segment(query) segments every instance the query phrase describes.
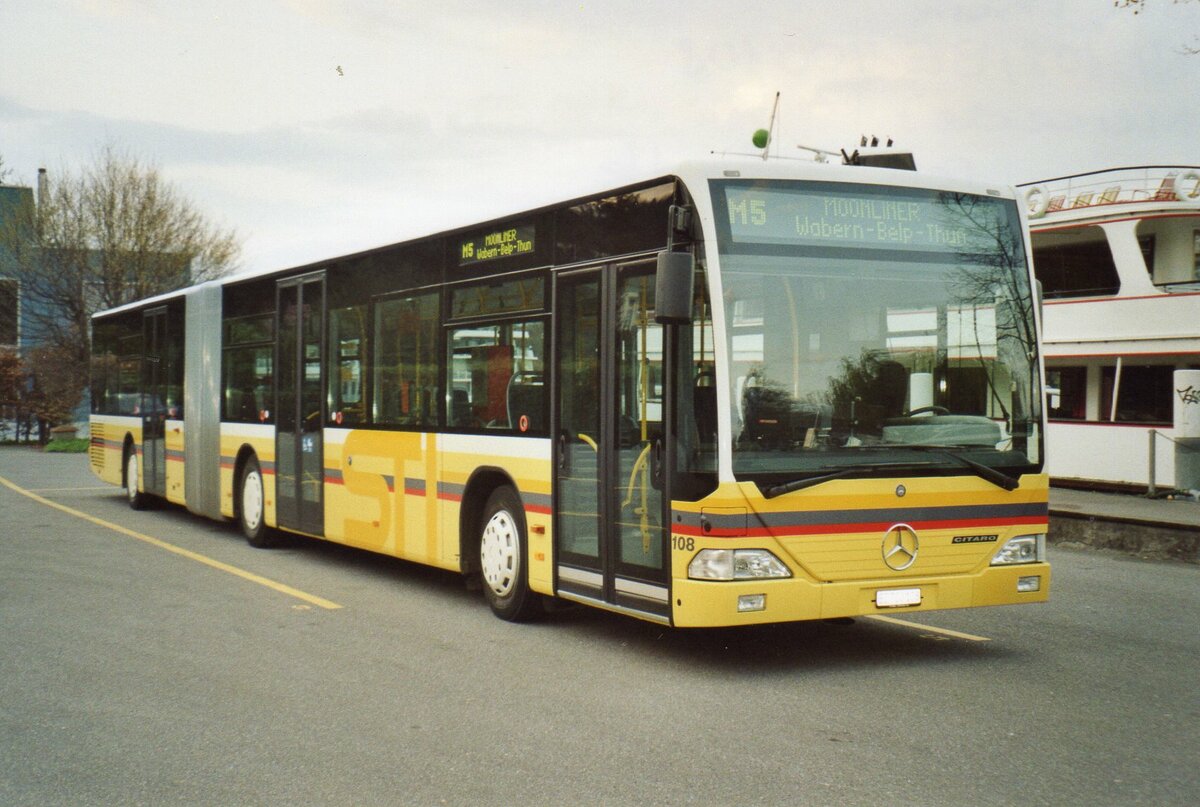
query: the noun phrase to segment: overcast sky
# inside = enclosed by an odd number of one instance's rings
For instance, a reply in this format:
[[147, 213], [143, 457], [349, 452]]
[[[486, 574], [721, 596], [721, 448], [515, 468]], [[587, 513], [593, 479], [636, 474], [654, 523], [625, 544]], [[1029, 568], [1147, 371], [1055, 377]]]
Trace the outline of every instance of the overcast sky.
[[234, 228], [244, 240], [243, 270], [276, 269], [354, 251], [663, 173], [676, 161], [719, 151], [749, 151], [752, 131], [766, 125], [775, 91], [782, 92], [775, 149], [791, 157], [798, 143], [837, 149], [873, 132], [913, 151], [922, 170], [1013, 183], [1108, 167], [1154, 163], [1200, 164], [1200, 55], [1183, 55], [1185, 46], [1200, 48], [1200, 3], [1153, 0], [1136, 16], [1106, 0], [975, 1], [925, 0], [534, 2], [211, 0], [189, 3], [143, 0], [0, 0], [0, 153], [13, 181], [32, 185], [39, 166], [60, 173], [90, 161], [106, 142], [150, 162], [220, 225]]

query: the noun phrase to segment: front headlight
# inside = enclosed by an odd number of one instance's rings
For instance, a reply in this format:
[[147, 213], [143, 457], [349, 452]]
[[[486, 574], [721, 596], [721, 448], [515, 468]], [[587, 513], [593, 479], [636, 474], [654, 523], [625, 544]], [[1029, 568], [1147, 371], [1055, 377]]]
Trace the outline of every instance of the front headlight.
[[689, 579], [710, 580], [732, 580], [755, 579], [787, 578], [792, 576], [790, 570], [770, 551], [762, 549], [706, 549], [701, 551], [689, 562], [688, 573]]
[[1008, 565], [1044, 562], [1046, 554], [1044, 534], [1018, 536], [1007, 541], [995, 554], [990, 565]]

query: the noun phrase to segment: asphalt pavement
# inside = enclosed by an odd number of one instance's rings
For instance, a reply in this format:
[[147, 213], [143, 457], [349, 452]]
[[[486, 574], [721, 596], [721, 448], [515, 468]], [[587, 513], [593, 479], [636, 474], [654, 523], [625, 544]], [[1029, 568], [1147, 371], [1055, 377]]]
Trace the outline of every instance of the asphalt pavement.
[[895, 618], [685, 632], [587, 608], [566, 609], [528, 626], [499, 622], [455, 574], [304, 538], [269, 551], [251, 549], [233, 526], [198, 518], [175, 506], [132, 512], [116, 489], [92, 478], [85, 458], [0, 449], [0, 475], [32, 496], [0, 484], [0, 805], [564, 805], [1053, 805], [1191, 807], [1200, 791], [1200, 701], [1194, 679], [1200, 651], [1200, 567], [1061, 546], [1052, 548], [1053, 588], [1048, 604], [897, 614]]

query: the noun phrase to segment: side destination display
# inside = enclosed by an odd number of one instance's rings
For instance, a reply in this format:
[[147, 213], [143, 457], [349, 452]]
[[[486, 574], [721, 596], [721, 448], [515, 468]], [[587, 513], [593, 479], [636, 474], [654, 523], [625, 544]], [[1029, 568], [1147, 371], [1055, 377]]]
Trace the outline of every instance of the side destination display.
[[534, 252], [536, 245], [534, 224], [528, 224], [488, 232], [472, 236], [459, 242], [459, 267], [466, 266], [498, 259], [530, 254]]

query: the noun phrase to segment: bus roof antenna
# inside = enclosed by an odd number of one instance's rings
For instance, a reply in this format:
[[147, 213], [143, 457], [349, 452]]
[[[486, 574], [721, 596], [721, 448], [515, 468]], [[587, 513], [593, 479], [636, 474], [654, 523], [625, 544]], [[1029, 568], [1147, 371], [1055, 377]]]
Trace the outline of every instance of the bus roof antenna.
[[780, 96], [780, 92], [777, 91], [775, 97], [768, 127], [767, 129], [759, 129], [755, 131], [752, 140], [755, 147], [763, 149], [761, 157], [765, 162], [768, 158], [770, 145], [773, 138], [773, 133]]

